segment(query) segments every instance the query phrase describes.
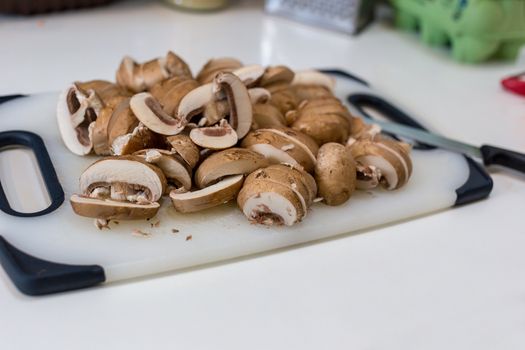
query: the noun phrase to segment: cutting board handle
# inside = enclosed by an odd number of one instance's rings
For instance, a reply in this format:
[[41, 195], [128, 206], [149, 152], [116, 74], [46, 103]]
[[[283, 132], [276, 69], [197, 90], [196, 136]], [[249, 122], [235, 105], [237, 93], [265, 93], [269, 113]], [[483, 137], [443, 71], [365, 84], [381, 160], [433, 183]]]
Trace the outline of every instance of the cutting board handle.
[[43, 140], [35, 133], [19, 130], [12, 131], [0, 132], [0, 148], [11, 146], [23, 146], [29, 148], [34, 154], [36, 159], [50, 198], [51, 204], [46, 208], [37, 212], [25, 213], [17, 211], [11, 207], [1, 183], [0, 184], [0, 209], [7, 214], [20, 217], [32, 217], [44, 215], [52, 212], [62, 205], [64, 201], [64, 193], [59, 181]]

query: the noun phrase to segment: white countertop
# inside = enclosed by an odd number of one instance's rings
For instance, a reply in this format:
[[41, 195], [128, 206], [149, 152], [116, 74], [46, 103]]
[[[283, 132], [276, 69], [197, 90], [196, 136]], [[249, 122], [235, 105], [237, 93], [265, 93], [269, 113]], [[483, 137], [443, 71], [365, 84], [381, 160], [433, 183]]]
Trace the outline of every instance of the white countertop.
[[[525, 228], [521, 220], [525, 212], [525, 176], [497, 169], [491, 171], [496, 185], [489, 200], [394, 225], [280, 252], [194, 270], [39, 298], [26, 297], [18, 292], [0, 268], [0, 348], [5, 349], [201, 349], [473, 349], [525, 349]], [[161, 55], [171, 48], [186, 59], [195, 72], [210, 56], [234, 56], [246, 63], [285, 64], [296, 68], [317, 67], [340, 67], [363, 77], [436, 132], [474, 144], [489, 143], [525, 151], [525, 99], [501, 91], [498, 80], [520, 69], [511, 63], [493, 63], [471, 66], [454, 63], [444, 50], [426, 48], [413, 35], [396, 31], [382, 23], [377, 23], [355, 38], [264, 15], [261, 2], [244, 2], [223, 12], [204, 14], [175, 11], [157, 3], [130, 2], [92, 10], [26, 18], [0, 17], [0, 63], [3, 67], [0, 82], [0, 94], [29, 93], [62, 89], [70, 80], [111, 79], [122, 56], [128, 54], [140, 60]]]

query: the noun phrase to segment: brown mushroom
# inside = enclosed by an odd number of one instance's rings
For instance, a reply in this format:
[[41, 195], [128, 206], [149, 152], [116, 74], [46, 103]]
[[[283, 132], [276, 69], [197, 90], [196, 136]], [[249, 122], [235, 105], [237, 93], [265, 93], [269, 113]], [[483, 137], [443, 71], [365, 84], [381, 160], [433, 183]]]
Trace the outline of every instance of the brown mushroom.
[[136, 93], [144, 91], [161, 81], [174, 76], [179, 76], [191, 78], [191, 71], [185, 62], [171, 51], [163, 58], [158, 58], [139, 64], [129, 57], [125, 57], [122, 61], [118, 69], [116, 76], [117, 84], [127, 89]]
[[140, 124], [134, 128], [132, 132], [116, 137], [112, 143], [111, 148], [111, 153], [115, 155], [127, 155], [143, 149], [154, 148], [164, 148], [166, 145], [166, 140], [160, 135], [153, 132], [142, 124]]
[[327, 143], [320, 147], [317, 156], [317, 163], [315, 167], [315, 178], [317, 183], [319, 195], [327, 205], [336, 206], [345, 203], [351, 196], [355, 189], [356, 177], [356, 165], [351, 153], [345, 146], [337, 143]]
[[176, 153], [160, 149], [146, 149], [133, 153], [137, 156], [142, 158], [147, 162], [160, 168], [164, 174], [168, 182], [174, 184], [177, 189], [184, 188], [187, 192], [192, 188], [191, 174], [191, 169], [181, 156]]
[[159, 103], [166, 114], [173, 116], [177, 113], [178, 107], [181, 101], [189, 92], [198, 87], [198, 83], [195, 80], [175, 77], [157, 84], [151, 89], [150, 93]]
[[259, 103], [253, 105], [253, 122], [252, 129], [255, 130], [262, 128], [267, 128], [282, 127], [286, 126], [286, 121], [284, 117], [280, 111], [274, 106], [270, 104], [265, 104]]
[[316, 156], [318, 149], [317, 144], [308, 136], [297, 131], [287, 128], [274, 128], [270, 129], [259, 129], [248, 134], [241, 144], [242, 147], [250, 149], [263, 155], [273, 164], [285, 163], [298, 164], [305, 168], [307, 172], [313, 171], [316, 160]]
[[224, 57], [226, 58], [217, 58], [209, 60], [202, 68], [200, 72], [197, 75], [196, 80], [201, 84], [206, 84], [212, 82], [217, 73], [222, 72], [231, 72], [241, 67], [242, 67], [242, 63], [236, 59], [230, 58]]
[[409, 154], [410, 150], [410, 146], [405, 143], [381, 137], [376, 137], [373, 139], [368, 139], [360, 140], [350, 139], [347, 146], [356, 162], [357, 166], [357, 178], [356, 187], [359, 189], [370, 189], [380, 185], [388, 190], [394, 190], [399, 188], [406, 184], [412, 172], [412, 163]]
[[192, 170], [198, 162], [200, 157], [198, 148], [193, 142], [188, 135], [179, 134], [179, 135], [170, 136], [166, 140], [171, 147], [171, 151], [175, 152], [181, 156]]
[[151, 130], [159, 134], [166, 135], [175, 135], [181, 132], [187, 124], [187, 120], [185, 118], [173, 117], [167, 114], [163, 109], [159, 102], [149, 93], [143, 92], [144, 93], [139, 93], [133, 96], [130, 101], [130, 106], [133, 112], [138, 119]]
[[203, 161], [198, 168], [195, 174], [195, 182], [197, 187], [203, 188], [215, 183], [224, 177], [233, 175], [248, 174], [259, 168], [267, 166], [268, 164], [267, 160], [261, 155], [255, 152], [241, 148], [230, 148], [225, 150], [212, 154]]
[[302, 220], [306, 215], [311, 204], [312, 193], [317, 190], [314, 188], [308, 188], [308, 184], [315, 186], [315, 182], [311, 176], [305, 172], [297, 168], [288, 167], [283, 165], [272, 165], [272, 166], [255, 171], [247, 177], [243, 186], [237, 198], [237, 202], [239, 207], [248, 219], [252, 222], [267, 225], [285, 225], [290, 226]]
[[103, 219], [136, 219], [154, 216], [159, 207], [158, 201], [166, 189], [166, 179], [161, 170], [149, 164], [138, 157], [131, 156], [123, 157], [110, 157], [99, 160], [88, 167], [82, 174], [80, 178], [80, 194], [71, 197], [71, 203], [74, 210], [78, 215]]
[[242, 185], [244, 179], [243, 175], [236, 175], [227, 177], [212, 185], [196, 191], [182, 193], [175, 191], [171, 191], [170, 196], [171, 199], [176, 211], [183, 213], [189, 213], [208, 209], [222, 204], [234, 199], [237, 195]]

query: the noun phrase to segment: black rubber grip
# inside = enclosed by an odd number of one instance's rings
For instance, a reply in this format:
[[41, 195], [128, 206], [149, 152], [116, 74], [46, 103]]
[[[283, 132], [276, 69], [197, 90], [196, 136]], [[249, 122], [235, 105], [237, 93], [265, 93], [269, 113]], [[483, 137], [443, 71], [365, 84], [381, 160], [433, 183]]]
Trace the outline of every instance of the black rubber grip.
[[50, 206], [40, 211], [31, 213], [24, 213], [14, 210], [10, 205], [4, 190], [0, 182], [0, 210], [10, 215], [21, 217], [31, 217], [44, 215], [52, 212], [62, 205], [64, 201], [64, 193], [58, 179], [54, 168], [44, 143], [41, 137], [31, 132], [25, 131], [17, 131], [12, 131], [0, 132], [0, 148], [11, 146], [24, 146], [32, 150], [35, 156], [50, 198], [51, 202]]
[[489, 145], [483, 145], [481, 148], [482, 157], [485, 165], [498, 165], [513, 169], [521, 172], [525, 173], [525, 154]]

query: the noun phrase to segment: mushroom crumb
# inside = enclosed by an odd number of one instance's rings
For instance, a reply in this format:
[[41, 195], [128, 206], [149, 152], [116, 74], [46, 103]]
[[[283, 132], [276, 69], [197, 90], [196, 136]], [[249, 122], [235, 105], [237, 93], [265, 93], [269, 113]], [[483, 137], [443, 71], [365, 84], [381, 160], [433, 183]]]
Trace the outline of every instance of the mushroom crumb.
[[140, 237], [144, 237], [146, 238], [151, 236], [151, 233], [147, 232], [138, 229], [134, 229], [136, 230], [133, 230], [132, 235]]
[[160, 225], [160, 220], [157, 221], [153, 223], [150, 223], [150, 226], [153, 227], [159, 227]]
[[324, 200], [324, 198], [320, 197], [318, 197], [314, 199], [313, 202], [316, 203], [320, 202]]
[[174, 228], [170, 231], [173, 233], [174, 233], [174, 234], [179, 232], [179, 230]]
[[188, 235], [187, 237], [186, 235], [186, 241], [192, 240], [192, 235]]
[[95, 226], [100, 230], [106, 229], [110, 229], [109, 225], [109, 221], [105, 219], [95, 219], [94, 222]]

